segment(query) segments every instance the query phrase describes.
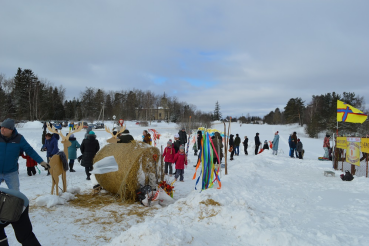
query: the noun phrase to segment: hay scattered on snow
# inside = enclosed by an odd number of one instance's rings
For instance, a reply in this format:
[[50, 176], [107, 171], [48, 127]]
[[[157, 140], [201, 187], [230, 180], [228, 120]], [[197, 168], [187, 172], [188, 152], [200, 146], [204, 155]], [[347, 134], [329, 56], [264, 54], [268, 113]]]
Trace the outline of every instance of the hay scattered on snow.
[[203, 204], [207, 206], [211, 205], [212, 206], [221, 206], [221, 205], [220, 203], [215, 201], [212, 199], [208, 199], [204, 201], [199, 202], [201, 203], [199, 204]]
[[[136, 197], [136, 191], [139, 187], [138, 177], [139, 175], [139, 170], [142, 170], [145, 175], [145, 184], [149, 184], [149, 175], [155, 175], [155, 162], [153, 156], [157, 155], [159, 161], [160, 153], [158, 148], [149, 145], [142, 142], [133, 141], [130, 143], [115, 143], [104, 146], [97, 154], [94, 159], [94, 163], [108, 156], [113, 156], [118, 164], [119, 169], [118, 171], [104, 174], [96, 174], [96, 179], [103, 188], [112, 193], [120, 196], [121, 200], [126, 201], [135, 201]], [[158, 162], [157, 167], [158, 169], [159, 163]]]

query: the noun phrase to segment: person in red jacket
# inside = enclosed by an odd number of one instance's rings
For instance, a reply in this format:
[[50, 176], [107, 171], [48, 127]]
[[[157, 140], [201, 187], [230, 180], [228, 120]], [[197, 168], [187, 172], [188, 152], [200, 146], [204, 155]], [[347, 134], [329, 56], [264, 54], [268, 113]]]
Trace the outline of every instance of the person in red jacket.
[[36, 175], [36, 170], [35, 166], [37, 166], [37, 162], [30, 157], [31, 156], [25, 155], [22, 151], [21, 157], [22, 155], [22, 158], [27, 160], [26, 163], [28, 176]]
[[177, 181], [177, 179], [180, 175], [180, 181], [183, 182], [184, 182], [183, 177], [185, 164], [187, 167], [187, 157], [184, 151], [185, 151], [185, 147], [182, 145], [181, 145], [178, 152], [177, 153], [174, 158], [174, 163], [176, 164], [175, 168], [176, 168], [175, 180]]
[[168, 168], [169, 170], [169, 175], [171, 178], [173, 173], [172, 170], [172, 163], [174, 163], [175, 151], [174, 147], [172, 146], [172, 142], [170, 141], [167, 142], [167, 146], [164, 150], [163, 154], [165, 165], [165, 175], [168, 175]]

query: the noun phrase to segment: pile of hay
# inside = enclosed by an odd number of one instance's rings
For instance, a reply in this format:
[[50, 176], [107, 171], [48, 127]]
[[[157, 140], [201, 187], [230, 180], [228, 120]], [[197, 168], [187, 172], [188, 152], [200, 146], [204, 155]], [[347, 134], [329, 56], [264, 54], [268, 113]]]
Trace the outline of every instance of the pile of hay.
[[[135, 201], [136, 197], [136, 191], [140, 185], [139, 181], [140, 169], [145, 175], [145, 177], [144, 185], [149, 183], [149, 177], [155, 177], [156, 169], [155, 171], [155, 161], [153, 157], [155, 155], [160, 156], [160, 152], [158, 148], [149, 145], [141, 142], [133, 141], [130, 143], [115, 143], [106, 145], [97, 153], [94, 159], [94, 163], [95, 163], [104, 158], [109, 156], [113, 156], [118, 164], [118, 171], [104, 174], [96, 174], [96, 179], [103, 188], [111, 193], [119, 195], [122, 201]], [[159, 169], [159, 162], [156, 165]]]

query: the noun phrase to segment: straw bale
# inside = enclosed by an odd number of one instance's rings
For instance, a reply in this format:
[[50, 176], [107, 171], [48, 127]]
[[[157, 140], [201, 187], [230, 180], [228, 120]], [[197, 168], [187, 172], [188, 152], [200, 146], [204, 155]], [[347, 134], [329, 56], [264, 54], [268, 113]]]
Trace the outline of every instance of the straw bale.
[[[149, 145], [141, 142], [133, 141], [130, 143], [114, 143], [104, 146], [96, 155], [94, 159], [94, 163], [108, 156], [113, 156], [118, 164], [118, 171], [104, 174], [95, 174], [97, 180], [102, 187], [113, 194], [118, 194], [122, 200], [129, 201], [134, 201], [136, 198], [136, 191], [139, 187], [138, 177], [140, 168], [145, 175], [145, 184], [148, 184], [149, 180], [149, 176], [155, 176], [155, 163], [153, 155], [157, 155], [160, 156], [160, 152], [158, 148]], [[157, 169], [159, 165], [157, 162]]]

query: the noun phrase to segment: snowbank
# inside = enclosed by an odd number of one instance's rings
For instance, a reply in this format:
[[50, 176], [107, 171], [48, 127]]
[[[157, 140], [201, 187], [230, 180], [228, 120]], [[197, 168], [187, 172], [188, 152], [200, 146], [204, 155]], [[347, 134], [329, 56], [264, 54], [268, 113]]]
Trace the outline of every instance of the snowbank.
[[31, 122], [27, 122], [21, 125], [23, 126], [20, 128], [33, 129], [42, 129], [43, 125], [44, 124], [39, 121], [29, 121]]

